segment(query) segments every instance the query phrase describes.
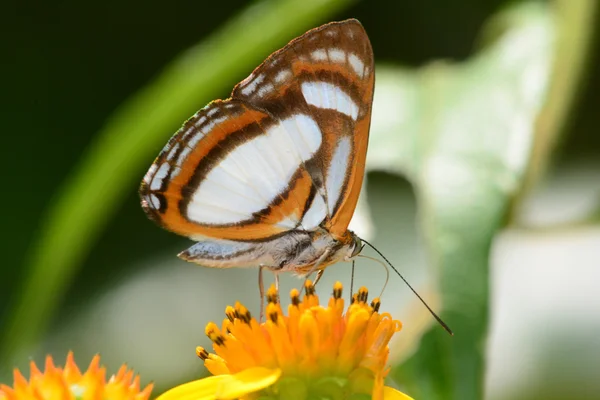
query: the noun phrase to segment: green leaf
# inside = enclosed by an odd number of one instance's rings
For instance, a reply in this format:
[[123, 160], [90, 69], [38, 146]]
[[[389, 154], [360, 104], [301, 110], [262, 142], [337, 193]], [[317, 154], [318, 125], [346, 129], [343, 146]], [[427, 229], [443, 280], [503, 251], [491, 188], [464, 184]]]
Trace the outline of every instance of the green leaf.
[[[552, 125], [540, 125], [539, 121], [549, 96], [558, 45], [557, 10], [546, 3], [520, 3], [500, 14], [488, 25], [486, 46], [468, 61], [459, 64], [437, 63], [420, 70], [379, 69], [368, 162], [369, 167], [406, 175], [415, 187], [419, 208], [419, 214], [431, 263], [438, 274], [443, 311], [441, 317], [454, 329], [455, 337], [448, 336], [439, 326], [432, 327], [423, 337], [418, 351], [404, 364], [396, 367], [391, 374], [416, 399], [480, 399], [484, 397], [485, 350], [489, 316], [489, 257], [493, 237], [507, 221], [510, 204], [522, 190], [536, 138], [559, 126], [558, 117]], [[553, 112], [563, 115], [567, 102]], [[576, 67], [570, 73], [579, 73]]]
[[1, 351], [6, 364], [11, 365], [16, 352], [21, 348], [36, 341], [44, 331], [73, 276], [84, 260], [91, 247], [127, 194], [138, 185], [143, 166], [149, 166], [158, 149], [183, 121], [211, 100], [230, 89], [229, 85], [245, 73], [249, 73], [267, 55], [295, 36], [353, 2], [353, 0], [266, 0], [252, 4], [205, 41], [183, 54], [164, 70], [155, 80], [129, 100], [112, 116], [82, 159], [80, 164], [65, 183], [49, 210], [38, 237], [32, 244], [27, 276], [4, 332]]

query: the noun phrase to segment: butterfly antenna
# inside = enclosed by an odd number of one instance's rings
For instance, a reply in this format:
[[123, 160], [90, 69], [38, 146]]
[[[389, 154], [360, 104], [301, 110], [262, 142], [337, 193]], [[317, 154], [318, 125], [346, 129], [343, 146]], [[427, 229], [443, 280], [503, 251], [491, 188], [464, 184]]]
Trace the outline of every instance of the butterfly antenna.
[[417, 297], [428, 310], [431, 314], [437, 321], [449, 334], [453, 336], [453, 332], [447, 324], [432, 310], [424, 300], [400, 273], [382, 253], [369, 242], [361, 238], [362, 242], [363, 242], [373, 249], [377, 254], [385, 260], [385, 261], [393, 270], [404, 282], [409, 288]]

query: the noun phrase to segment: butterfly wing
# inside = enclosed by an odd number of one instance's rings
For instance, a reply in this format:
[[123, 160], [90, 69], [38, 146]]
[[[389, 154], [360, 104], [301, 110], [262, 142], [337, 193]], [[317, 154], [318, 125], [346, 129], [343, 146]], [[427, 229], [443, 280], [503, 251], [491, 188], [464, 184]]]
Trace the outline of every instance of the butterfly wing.
[[[304, 204], [311, 191], [311, 182], [308, 173], [299, 166], [303, 160], [309, 160], [320, 147], [321, 138], [315, 125], [299, 114], [283, 120], [276, 120], [267, 113], [239, 100], [232, 99], [227, 101], [215, 101], [189, 120], [165, 147], [145, 177], [141, 187], [142, 205], [149, 216], [169, 230], [198, 240], [205, 237], [235, 240], [251, 240], [267, 238], [295, 228], [304, 210]], [[286, 149], [294, 148], [300, 142], [306, 145], [296, 152], [300, 160], [286, 154]]]
[[169, 230], [199, 240], [261, 241], [276, 237], [290, 230], [311, 230], [321, 225], [335, 234], [342, 235], [346, 230], [355, 207], [363, 178], [374, 80], [372, 51], [366, 34], [358, 21], [350, 20], [337, 23], [331, 23], [308, 32], [272, 55], [247, 78], [235, 87], [231, 99], [213, 102], [193, 116], [168, 143], [145, 176], [140, 189], [143, 208], [150, 217]]
[[272, 55], [247, 78], [235, 87], [231, 97], [246, 101], [267, 111], [277, 119], [299, 114], [307, 115], [317, 124], [323, 139], [321, 147], [310, 163], [305, 163], [304, 167], [310, 174], [316, 194], [304, 218], [308, 225], [321, 224], [336, 238], [344, 235], [354, 212], [363, 181], [374, 87], [374, 65], [372, 48], [366, 32], [357, 20], [351, 20], [330, 23], [310, 31], [291, 42], [285, 47]]

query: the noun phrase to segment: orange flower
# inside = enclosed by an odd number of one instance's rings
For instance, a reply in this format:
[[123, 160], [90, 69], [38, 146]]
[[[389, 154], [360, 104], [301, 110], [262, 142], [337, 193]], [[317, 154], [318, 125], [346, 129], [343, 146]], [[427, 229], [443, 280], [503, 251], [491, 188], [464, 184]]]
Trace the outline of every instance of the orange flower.
[[291, 290], [291, 302], [285, 316], [279, 302], [279, 294], [273, 285], [267, 293], [266, 322], [260, 323], [252, 317], [247, 309], [239, 303], [226, 309], [227, 317], [220, 328], [212, 322], [206, 326], [206, 333], [213, 343], [214, 354], [210, 354], [202, 347], [197, 348], [197, 355], [204, 360], [205, 366], [214, 376], [183, 384], [161, 395], [157, 400], [252, 399], [275, 399], [298, 400], [310, 398], [353, 399], [390, 399], [407, 400], [411, 398], [392, 388], [384, 386], [384, 380], [389, 370], [387, 363], [389, 351], [388, 344], [393, 334], [401, 330], [401, 323], [386, 313], [379, 314], [379, 298], [367, 305], [368, 291], [363, 287], [354, 295], [352, 303], [345, 313], [341, 282], [336, 283], [327, 307], [321, 306], [313, 285], [307, 280], [305, 287], [306, 294], [302, 300], [297, 289]]
[[14, 372], [14, 383], [12, 387], [0, 383], [0, 400], [72, 400], [76, 399], [89, 400], [103, 399], [118, 400], [148, 400], [152, 389], [152, 384], [147, 385], [144, 389], [140, 390], [139, 376], [134, 376], [134, 372], [123, 365], [116, 375], [111, 376], [107, 382], [105, 378], [106, 373], [105, 368], [100, 366], [100, 358], [97, 354], [92, 360], [86, 372], [82, 374], [75, 363], [72, 352], [69, 352], [64, 369], [55, 366], [51, 356], [46, 357], [45, 370], [42, 374], [33, 361], [30, 364], [30, 377], [29, 382], [17, 368]]

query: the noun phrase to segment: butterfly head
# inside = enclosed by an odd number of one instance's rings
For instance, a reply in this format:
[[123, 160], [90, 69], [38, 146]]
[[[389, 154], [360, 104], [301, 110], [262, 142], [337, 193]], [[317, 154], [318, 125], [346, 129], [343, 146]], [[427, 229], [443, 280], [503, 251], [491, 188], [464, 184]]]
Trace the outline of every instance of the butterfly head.
[[364, 246], [361, 239], [352, 231], [348, 231], [350, 238], [349, 243], [347, 247], [346, 257], [345, 255], [344, 261], [348, 261], [353, 259], [360, 254]]

